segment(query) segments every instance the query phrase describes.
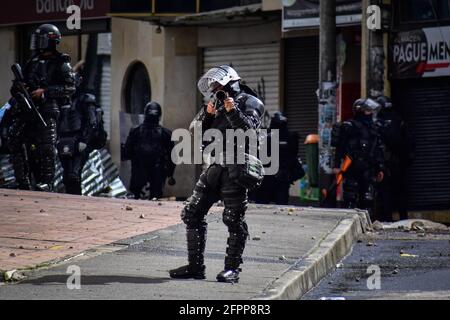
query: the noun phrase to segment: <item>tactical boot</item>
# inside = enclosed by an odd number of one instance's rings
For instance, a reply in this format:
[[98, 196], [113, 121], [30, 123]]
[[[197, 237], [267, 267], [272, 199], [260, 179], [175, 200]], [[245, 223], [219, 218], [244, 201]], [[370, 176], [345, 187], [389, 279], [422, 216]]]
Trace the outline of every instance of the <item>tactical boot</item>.
[[44, 183], [37, 183], [35, 187], [36, 191], [47, 192], [51, 192], [52, 190], [52, 186], [50, 184]]
[[204, 253], [206, 241], [206, 228], [202, 227], [197, 229], [187, 229], [187, 236], [188, 258], [188, 265], [183, 266], [169, 271], [170, 277], [177, 279], [205, 279]]
[[170, 270], [169, 273], [171, 278], [178, 279], [205, 279], [205, 269], [206, 269], [204, 265], [199, 266], [195, 265], [186, 265], [176, 269]]
[[225, 269], [218, 274], [216, 278], [218, 282], [235, 283], [237, 283], [239, 279], [239, 271], [236, 269]]
[[11, 157], [11, 161], [13, 165], [14, 172], [18, 187], [21, 190], [31, 190], [31, 185], [29, 177], [29, 170], [26, 158], [20, 154], [13, 154]]
[[230, 233], [230, 235], [227, 242], [228, 246], [226, 251], [225, 264], [224, 270], [219, 273], [216, 278], [219, 282], [237, 283], [239, 279], [239, 272], [243, 270], [239, 267], [242, 262], [242, 256], [245, 246], [247, 234]]

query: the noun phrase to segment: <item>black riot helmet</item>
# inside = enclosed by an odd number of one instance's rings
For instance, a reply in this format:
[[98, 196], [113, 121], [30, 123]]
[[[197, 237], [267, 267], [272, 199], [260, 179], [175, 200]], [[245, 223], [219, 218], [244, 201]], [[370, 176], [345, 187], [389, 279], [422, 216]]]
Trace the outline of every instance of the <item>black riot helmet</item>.
[[146, 122], [155, 123], [159, 123], [162, 113], [162, 109], [159, 103], [155, 102], [149, 102], [145, 107], [144, 112], [145, 116], [145, 120]]
[[360, 98], [355, 101], [353, 105], [353, 113], [354, 115], [361, 114], [365, 112], [369, 112], [372, 114], [377, 113], [381, 107], [381, 105], [376, 101], [370, 98]]
[[56, 46], [61, 42], [61, 34], [58, 28], [51, 24], [43, 24], [36, 29], [32, 35], [31, 40], [30, 49], [33, 50], [42, 52], [45, 51], [52, 51], [56, 50]]
[[392, 102], [390, 98], [386, 96], [382, 95], [375, 100], [381, 105], [382, 110], [383, 109], [387, 109], [392, 108]]
[[270, 128], [273, 129], [282, 129], [287, 127], [287, 119], [281, 112], [277, 111], [278, 112], [275, 112], [271, 119]]

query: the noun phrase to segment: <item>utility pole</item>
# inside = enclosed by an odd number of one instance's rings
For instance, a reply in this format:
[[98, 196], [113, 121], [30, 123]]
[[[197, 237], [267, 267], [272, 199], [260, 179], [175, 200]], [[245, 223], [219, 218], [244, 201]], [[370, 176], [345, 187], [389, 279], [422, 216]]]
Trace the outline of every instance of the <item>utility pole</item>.
[[362, 27], [362, 62], [363, 66], [362, 70], [361, 93], [362, 97], [376, 97], [384, 93], [386, 83], [386, 64], [387, 34], [385, 34], [379, 30], [371, 30], [367, 27], [366, 22], [368, 18], [366, 9], [373, 5], [380, 6], [384, 3], [390, 3], [390, 1], [374, 0], [363, 0], [362, 3], [363, 12]]
[[[336, 0], [320, 0], [320, 25], [319, 86], [318, 95], [319, 109], [318, 107], [319, 119], [318, 128], [320, 140], [319, 145], [319, 190], [327, 189], [331, 184], [333, 180], [332, 170], [334, 166], [333, 151], [331, 144], [331, 132], [332, 126], [336, 121], [336, 63], [337, 59], [336, 44], [336, 38], [337, 34], [336, 25]], [[334, 195], [330, 195], [329, 199], [335, 199]]]

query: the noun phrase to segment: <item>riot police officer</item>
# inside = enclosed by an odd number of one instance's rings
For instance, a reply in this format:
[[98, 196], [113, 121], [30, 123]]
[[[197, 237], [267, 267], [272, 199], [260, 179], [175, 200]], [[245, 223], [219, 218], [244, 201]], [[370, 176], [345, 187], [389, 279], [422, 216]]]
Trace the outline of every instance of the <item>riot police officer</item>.
[[289, 190], [292, 183], [297, 180], [302, 178], [305, 173], [298, 158], [298, 154], [299, 138], [297, 132], [290, 131], [287, 127], [288, 119], [280, 112], [275, 112], [271, 119], [267, 140], [269, 146], [271, 143], [273, 130], [278, 130], [279, 138], [279, 171], [274, 175], [266, 175], [262, 183], [261, 187], [256, 190], [254, 198], [255, 202], [265, 204], [273, 202], [279, 205], [287, 205], [289, 200]]
[[381, 105], [381, 109], [377, 116], [377, 120], [381, 137], [384, 145], [384, 152], [386, 172], [385, 178], [380, 185], [377, 207], [380, 220], [389, 222], [393, 220], [392, 214], [394, 210], [398, 210], [400, 215], [400, 219], [407, 219], [406, 196], [406, 176], [407, 170], [413, 159], [413, 151], [414, 147], [413, 142], [406, 124], [397, 110], [393, 107], [391, 99], [386, 96], [379, 96], [376, 101]]
[[[207, 225], [205, 217], [212, 205], [220, 199], [224, 202], [223, 221], [229, 230], [224, 268], [217, 276], [218, 282], [237, 282], [239, 278], [240, 267], [248, 233], [248, 229], [245, 219], [245, 215], [247, 207], [247, 192], [261, 181], [257, 178], [251, 180], [244, 170], [245, 166], [234, 163], [228, 164], [218, 163], [209, 164], [201, 174], [192, 194], [182, 212], [181, 217], [187, 228], [188, 265], [170, 271], [170, 277], [175, 278], [205, 279], [204, 253], [206, 241]], [[202, 76], [198, 83], [198, 88], [205, 98], [209, 100], [208, 104], [202, 108], [195, 118], [191, 128], [196, 122], [201, 123], [203, 131], [210, 129], [218, 129], [224, 137], [227, 129], [235, 130], [240, 129], [244, 130], [255, 129], [259, 127], [264, 110], [264, 106], [251, 89], [240, 83], [241, 79], [235, 70], [229, 66], [223, 65], [218, 67], [213, 67]], [[246, 157], [246, 161], [249, 166], [258, 162], [256, 158]], [[229, 141], [235, 149], [244, 146], [237, 145], [236, 141]], [[226, 151], [222, 159], [227, 158]], [[227, 142], [225, 138], [223, 142], [225, 146]]]
[[72, 103], [61, 107], [58, 126], [58, 136], [57, 147], [58, 153], [63, 169], [63, 181], [66, 193], [80, 195], [82, 194], [81, 177], [83, 168], [88, 159], [90, 153], [93, 149], [91, 143], [92, 137], [96, 130], [99, 130], [99, 122], [97, 118], [97, 112], [98, 106], [95, 95], [84, 91], [82, 84], [83, 78], [83, 61], [73, 67], [76, 74], [76, 91], [72, 98]]
[[[356, 100], [353, 106], [354, 118], [350, 120], [334, 126], [332, 132], [332, 146], [336, 147], [336, 155], [335, 164], [339, 165], [346, 156], [350, 157], [351, 161], [351, 165], [344, 174], [343, 191], [344, 205], [348, 208], [355, 208], [366, 209], [372, 214], [373, 205], [374, 205], [376, 183], [382, 181], [384, 177], [384, 162], [382, 144], [373, 119], [374, 115], [379, 108], [379, 104], [371, 98]], [[336, 168], [333, 172], [338, 173], [341, 168]]]
[[[29, 171], [31, 166], [35, 169], [33, 173], [38, 190], [50, 191], [54, 181], [56, 155], [55, 148], [57, 136], [57, 121], [60, 107], [70, 104], [72, 95], [75, 91], [75, 79], [70, 62], [70, 56], [57, 51], [57, 46], [61, 40], [61, 33], [55, 25], [45, 24], [37, 28], [31, 37], [31, 48], [34, 52], [33, 56], [27, 63], [24, 69], [24, 80], [35, 104], [47, 125], [46, 127], [28, 112], [24, 111], [25, 107], [20, 105], [12, 110], [13, 121], [8, 134], [8, 143], [11, 154], [11, 159], [14, 169], [16, 179], [20, 189], [31, 189]], [[17, 83], [14, 83], [10, 91], [14, 97], [18, 92]], [[33, 161], [33, 165], [27, 161], [27, 154], [28, 150], [28, 159]]]
[[143, 124], [135, 128], [131, 129], [125, 144], [122, 148], [122, 160], [131, 160], [132, 164], [130, 186], [130, 190], [134, 195], [135, 199], [140, 199], [143, 188], [148, 183], [150, 184], [149, 193], [149, 199], [160, 198], [163, 196], [163, 188], [167, 178], [169, 177], [168, 184], [172, 185], [176, 183], [173, 177], [175, 165], [171, 159], [171, 154], [174, 144], [171, 140], [171, 131], [163, 127], [159, 124], [162, 114], [162, 110], [160, 104], [156, 102], [149, 102], [146, 106], [144, 111], [145, 117]]

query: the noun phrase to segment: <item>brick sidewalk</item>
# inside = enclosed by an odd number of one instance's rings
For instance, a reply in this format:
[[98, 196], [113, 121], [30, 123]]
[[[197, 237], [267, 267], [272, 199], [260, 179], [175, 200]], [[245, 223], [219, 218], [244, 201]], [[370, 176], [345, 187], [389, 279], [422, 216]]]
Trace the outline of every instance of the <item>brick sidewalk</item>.
[[156, 230], [180, 223], [180, 212], [182, 208], [182, 203], [165, 201], [139, 201], [104, 198], [84, 197], [60, 194], [0, 189], [0, 271], [31, 267], [57, 259], [76, 255], [88, 249]]

